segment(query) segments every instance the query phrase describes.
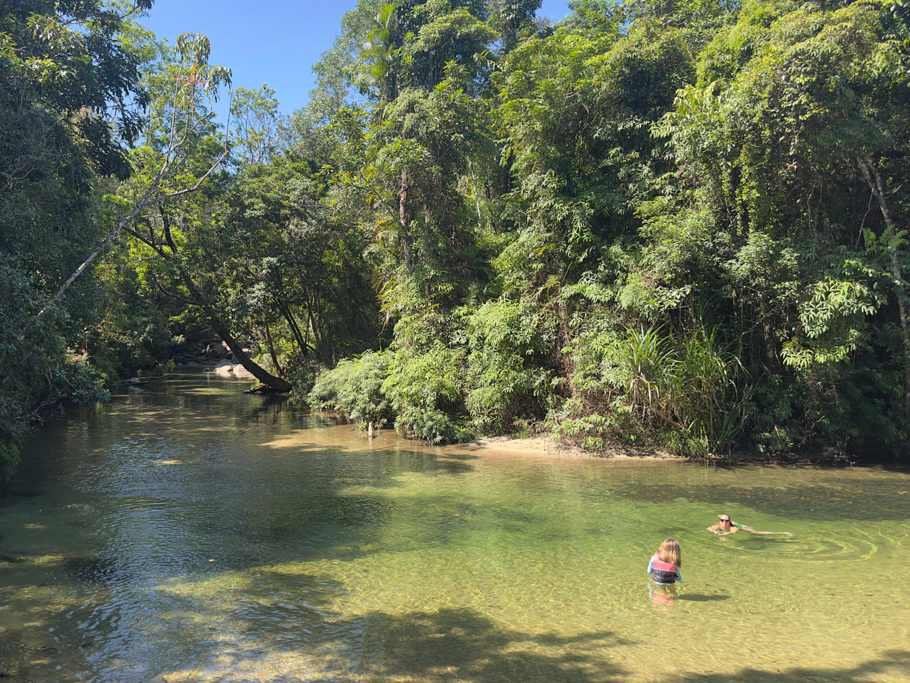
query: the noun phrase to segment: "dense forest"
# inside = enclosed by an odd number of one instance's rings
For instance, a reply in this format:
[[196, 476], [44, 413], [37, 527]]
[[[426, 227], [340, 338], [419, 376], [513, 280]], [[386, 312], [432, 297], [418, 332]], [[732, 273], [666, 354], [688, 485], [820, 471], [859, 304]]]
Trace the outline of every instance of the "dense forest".
[[839, 461], [903, 460], [910, 456], [910, 355], [908, 218], [910, 214], [910, 4], [905, 0], [822, 1], [760, 0], [574, 0], [569, 17], [553, 26], [535, 17], [541, 0], [359, 0], [315, 69], [319, 80], [308, 107], [285, 119], [270, 88], [230, 90], [230, 71], [209, 63], [207, 38], [187, 33], [172, 47], [140, 27], [153, 0], [0, 0], [0, 471], [9, 474], [19, 460], [23, 436], [54, 404], [103, 400], [119, 377], [158, 372], [211, 339], [221, 340], [263, 386], [364, 426], [392, 426], [403, 434], [440, 444], [484, 435], [547, 432], [594, 452], [625, 444], [660, 448], [689, 456], [806, 453]]

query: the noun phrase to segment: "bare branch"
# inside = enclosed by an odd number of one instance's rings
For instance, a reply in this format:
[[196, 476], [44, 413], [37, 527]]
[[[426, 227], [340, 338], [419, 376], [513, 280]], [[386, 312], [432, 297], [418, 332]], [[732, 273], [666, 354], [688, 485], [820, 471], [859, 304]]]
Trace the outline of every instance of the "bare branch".
[[[226, 157], [229, 152], [227, 145], [222, 153], [209, 168], [192, 186], [181, 190], [159, 194], [157, 192], [163, 178], [171, 166], [171, 155], [177, 152], [188, 140], [188, 133], [175, 144], [171, 138], [161, 166], [141, 197], [130, 212], [120, 219], [117, 224], [83, 262], [67, 279], [36, 315], [22, 330], [16, 339], [20, 342], [46, 316], [52, 306], [58, 302], [73, 283], [110, 245], [125, 227], [129, 223], [140, 213], [147, 208], [158, 204], [165, 200], [191, 193], [199, 188], [204, 180], [210, 176]], [[194, 125], [198, 125], [198, 120]]]
[[198, 189], [203, 181], [213, 173], [218, 166], [222, 162], [229, 152], [226, 148], [216, 161], [197, 181], [192, 187], [169, 193], [163, 196], [162, 199], [166, 199], [181, 196], [185, 194], [190, 193]]

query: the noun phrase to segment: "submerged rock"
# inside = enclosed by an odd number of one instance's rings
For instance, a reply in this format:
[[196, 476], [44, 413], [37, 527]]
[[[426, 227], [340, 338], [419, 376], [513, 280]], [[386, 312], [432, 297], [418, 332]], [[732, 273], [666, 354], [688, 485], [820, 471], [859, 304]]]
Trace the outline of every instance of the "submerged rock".
[[71, 577], [84, 583], [93, 584], [108, 584], [117, 581], [122, 573], [120, 565], [113, 559], [109, 558], [85, 557], [74, 557], [67, 559], [64, 563], [65, 570]]

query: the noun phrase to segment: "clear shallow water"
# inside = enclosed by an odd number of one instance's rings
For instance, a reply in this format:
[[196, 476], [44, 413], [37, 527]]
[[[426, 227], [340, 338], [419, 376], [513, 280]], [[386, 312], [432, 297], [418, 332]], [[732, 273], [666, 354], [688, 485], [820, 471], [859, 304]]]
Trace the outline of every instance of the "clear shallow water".
[[[245, 384], [190, 374], [53, 421], [29, 443], [26, 462], [0, 512], [0, 673], [14, 681], [859, 681], [910, 681], [910, 475], [873, 469], [712, 468], [677, 462], [610, 461], [420, 446], [384, 432], [372, 444], [349, 428], [262, 397], [241, 394]], [[683, 550], [683, 584], [673, 602], [652, 599], [645, 571], [648, 558], [666, 536], [678, 538]], [[758, 529], [793, 532], [793, 536], [734, 536], [724, 541], [704, 530], [721, 510]]]

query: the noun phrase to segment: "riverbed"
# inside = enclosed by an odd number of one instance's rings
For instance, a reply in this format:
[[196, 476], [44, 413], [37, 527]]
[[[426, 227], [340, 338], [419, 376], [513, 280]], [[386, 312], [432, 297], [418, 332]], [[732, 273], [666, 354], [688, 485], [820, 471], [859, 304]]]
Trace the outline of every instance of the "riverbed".
[[[372, 442], [352, 428], [278, 399], [241, 393], [245, 382], [196, 371], [115, 395], [111, 402], [75, 409], [50, 421], [28, 441], [22, 467], [0, 506], [0, 675], [11, 681], [877, 681], [910, 681], [910, 475], [878, 468], [724, 467], [671, 460], [568, 457], [552, 451], [467, 446], [427, 447], [382, 430]], [[674, 595], [655, 591], [644, 569], [665, 537], [675, 537], [682, 547], [682, 583]], [[716, 536], [705, 530], [722, 512], [756, 529], [791, 534]]]

